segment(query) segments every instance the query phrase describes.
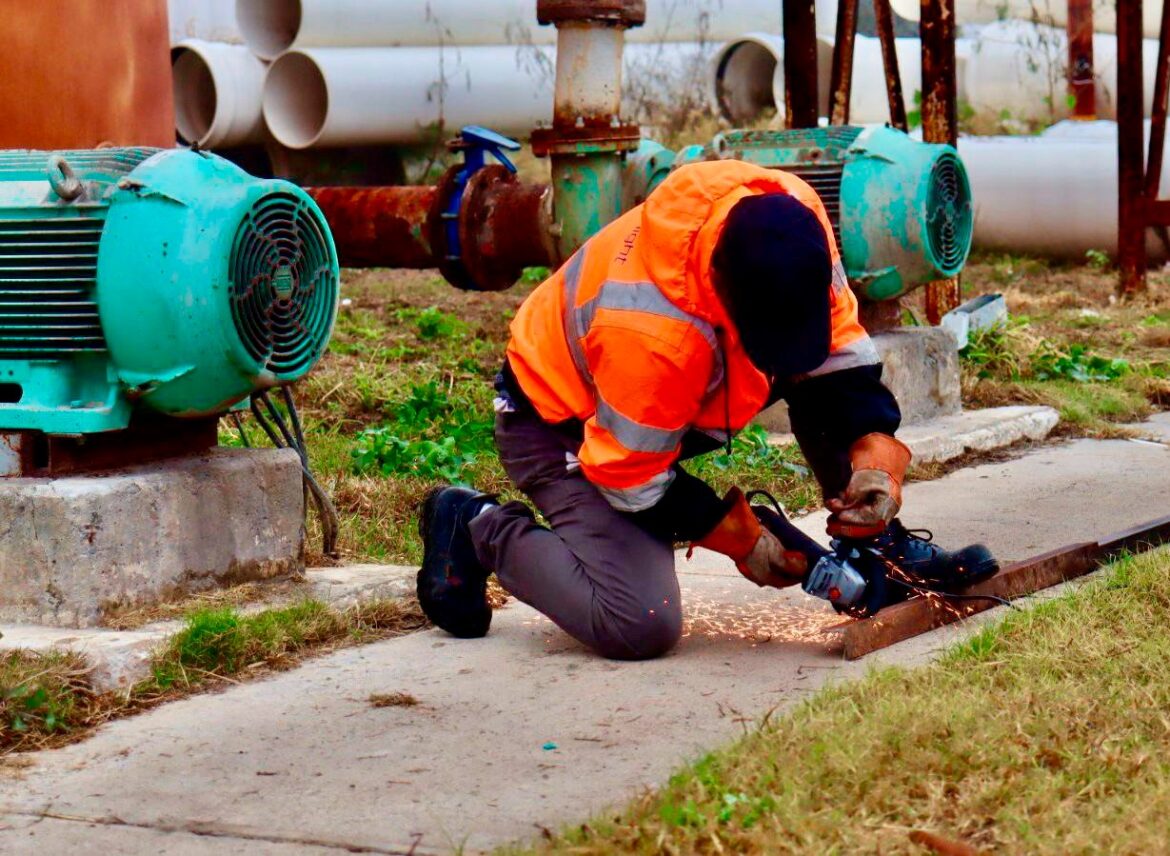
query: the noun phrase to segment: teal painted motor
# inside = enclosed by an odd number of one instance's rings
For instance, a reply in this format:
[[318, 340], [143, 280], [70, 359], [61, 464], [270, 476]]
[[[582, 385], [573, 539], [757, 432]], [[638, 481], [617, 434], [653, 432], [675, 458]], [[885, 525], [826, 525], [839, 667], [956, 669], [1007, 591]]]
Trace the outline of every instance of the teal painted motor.
[[30, 151], [0, 152], [0, 430], [74, 435], [125, 429], [136, 410], [186, 419], [220, 414], [257, 392], [304, 376], [320, 357], [330, 337], [338, 303], [339, 271], [333, 240], [320, 210], [303, 191], [284, 181], [255, 179], [220, 157], [186, 150], [107, 149], [53, 153]]
[[954, 147], [922, 143], [890, 127], [863, 128], [846, 126], [785, 131], [734, 131], [718, 135], [709, 146], [692, 146], [677, 153], [673, 167], [704, 160], [739, 159], [797, 174], [817, 190], [834, 225], [847, 272], [856, 290], [874, 302], [894, 298], [928, 282], [957, 276], [966, 262], [973, 235], [972, 197], [966, 171]]

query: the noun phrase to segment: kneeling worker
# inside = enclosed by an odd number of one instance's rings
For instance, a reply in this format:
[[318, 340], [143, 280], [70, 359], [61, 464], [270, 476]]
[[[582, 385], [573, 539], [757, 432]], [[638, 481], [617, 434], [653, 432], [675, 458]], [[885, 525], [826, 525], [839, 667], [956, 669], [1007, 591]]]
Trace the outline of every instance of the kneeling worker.
[[603, 229], [524, 302], [512, 324], [505, 366], [498, 380], [496, 441], [506, 473], [544, 515], [545, 528], [522, 502], [501, 504], [466, 487], [432, 490], [421, 510], [420, 529], [426, 548], [417, 588], [423, 609], [433, 622], [458, 637], [482, 637], [491, 623], [485, 580], [494, 571], [504, 589], [548, 616], [569, 634], [608, 658], [643, 659], [666, 653], [681, 636], [682, 615], [673, 544], [687, 542], [726, 554], [753, 583], [781, 587], [800, 583], [807, 569], [804, 554], [788, 552], [754, 515], [738, 488], [721, 499], [706, 483], [687, 473], [678, 461], [718, 449], [768, 405], [786, 399], [794, 432], [833, 513], [828, 531], [835, 536], [860, 538], [901, 566], [914, 565], [938, 580], [965, 569], [955, 556], [911, 534], [895, 519], [910, 451], [893, 436], [900, 423], [899, 407], [881, 380], [881, 361], [858, 316], [823, 205], [813, 190], [796, 176], [735, 161], [688, 165], [671, 174], [647, 201]]

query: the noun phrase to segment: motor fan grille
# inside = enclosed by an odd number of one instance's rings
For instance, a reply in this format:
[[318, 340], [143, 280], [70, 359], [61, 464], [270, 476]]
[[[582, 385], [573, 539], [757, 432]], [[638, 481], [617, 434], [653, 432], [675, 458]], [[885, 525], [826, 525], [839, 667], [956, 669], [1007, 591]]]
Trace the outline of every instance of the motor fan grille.
[[956, 154], [946, 152], [939, 157], [931, 172], [927, 203], [927, 237], [931, 253], [944, 276], [953, 276], [959, 272], [966, 260], [972, 242], [973, 224], [971, 193], [965, 169]]
[[339, 285], [334, 251], [323, 220], [307, 201], [284, 191], [263, 196], [253, 207], [238, 229], [229, 266], [231, 307], [234, 322], [247, 353], [281, 380], [293, 380], [304, 375], [321, 355], [328, 341], [334, 320]]

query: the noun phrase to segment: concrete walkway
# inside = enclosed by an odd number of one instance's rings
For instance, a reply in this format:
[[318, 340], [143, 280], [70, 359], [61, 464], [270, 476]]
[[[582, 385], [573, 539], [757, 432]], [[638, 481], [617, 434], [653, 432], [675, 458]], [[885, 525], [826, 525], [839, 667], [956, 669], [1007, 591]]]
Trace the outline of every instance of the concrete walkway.
[[[106, 727], [86, 743], [33, 757], [30, 768], [0, 774], [0, 852], [236, 853], [281, 854], [351, 851], [385, 853], [474, 852], [588, 817], [662, 781], [682, 762], [735, 737], [767, 711], [790, 705], [831, 680], [861, 675], [872, 661], [918, 664], [966, 629], [953, 627], [909, 641], [860, 663], [846, 664], [835, 650], [832, 612], [796, 591], [756, 591], [715, 555], [703, 554], [679, 565], [690, 618], [688, 635], [673, 655], [651, 663], [615, 664], [585, 653], [535, 612], [515, 603], [498, 613], [487, 639], [461, 643], [434, 630], [313, 660], [294, 671], [217, 694], [194, 697]], [[906, 524], [931, 527], [944, 544], [984, 539], [1007, 561], [1140, 523], [1170, 511], [1170, 448], [1160, 443], [1079, 441], [1041, 449], [1020, 459], [971, 469], [907, 488]], [[405, 690], [419, 699], [417, 708], [372, 708], [369, 694]], [[1150, 434], [1170, 438], [1170, 417], [1149, 426]], [[822, 525], [816, 515], [801, 522], [812, 532]]]

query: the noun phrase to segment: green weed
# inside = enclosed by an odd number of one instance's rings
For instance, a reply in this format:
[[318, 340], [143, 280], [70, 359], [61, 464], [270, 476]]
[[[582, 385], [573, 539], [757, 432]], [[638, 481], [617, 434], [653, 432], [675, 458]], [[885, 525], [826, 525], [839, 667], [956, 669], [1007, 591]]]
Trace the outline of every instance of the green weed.
[[1120, 358], [1110, 359], [1091, 353], [1085, 345], [1075, 344], [1063, 350], [1047, 340], [1030, 357], [1031, 374], [1038, 380], [1066, 379], [1080, 383], [1105, 382], [1116, 380], [1129, 373], [1131, 369], [1129, 362]]

